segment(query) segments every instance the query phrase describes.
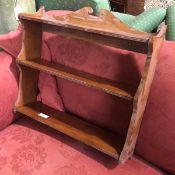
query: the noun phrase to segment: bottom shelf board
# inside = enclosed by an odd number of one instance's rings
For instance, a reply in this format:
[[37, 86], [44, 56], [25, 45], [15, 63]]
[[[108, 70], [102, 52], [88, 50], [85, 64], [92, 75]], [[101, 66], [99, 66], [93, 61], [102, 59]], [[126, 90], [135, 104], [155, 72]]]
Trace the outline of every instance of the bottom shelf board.
[[44, 124], [61, 132], [67, 135], [88, 145], [98, 150], [103, 152], [116, 159], [118, 159], [123, 147], [123, 139], [116, 134], [111, 131], [105, 129], [89, 123], [89, 122], [83, 120], [71, 114], [65, 113], [66, 112], [61, 112], [39, 102], [34, 102], [21, 107], [16, 107], [16, 111], [21, 113]]

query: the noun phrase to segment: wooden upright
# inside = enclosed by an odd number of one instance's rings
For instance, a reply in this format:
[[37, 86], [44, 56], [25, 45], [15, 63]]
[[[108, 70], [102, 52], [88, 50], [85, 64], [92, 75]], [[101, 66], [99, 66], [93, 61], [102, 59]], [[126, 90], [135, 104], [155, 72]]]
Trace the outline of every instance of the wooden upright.
[[[23, 46], [17, 60], [20, 70], [20, 76], [19, 95], [16, 103], [15, 110], [27, 116], [45, 124], [63, 133], [113, 157], [119, 161], [120, 163], [125, 161], [132, 156], [136, 142], [142, 118], [145, 108], [156, 67], [158, 54], [166, 31], [166, 26], [163, 26], [158, 34], [153, 34], [141, 32], [133, 29], [123, 23], [115, 17], [108, 11], [102, 10], [98, 17], [91, 15], [93, 11], [90, 7], [86, 7], [77, 11], [62, 17], [55, 17], [47, 16], [44, 9], [40, 9], [36, 14], [20, 14], [20, 20], [24, 27], [23, 40]], [[67, 67], [63, 65], [49, 62], [41, 59], [42, 32], [45, 31], [86, 41], [110, 46], [136, 52], [142, 53], [147, 55], [147, 59], [137, 92], [134, 96], [126, 91], [118, 87], [110, 80], [102, 78], [83, 72]], [[58, 111], [47, 106], [37, 101], [38, 77], [40, 71], [65, 79], [65, 80], [74, 82], [90, 88], [94, 88], [133, 102], [133, 111], [127, 135], [123, 137], [118, 136], [117, 134], [87, 122], [71, 114]], [[39, 115], [41, 113], [46, 114], [50, 118], [44, 118]]]

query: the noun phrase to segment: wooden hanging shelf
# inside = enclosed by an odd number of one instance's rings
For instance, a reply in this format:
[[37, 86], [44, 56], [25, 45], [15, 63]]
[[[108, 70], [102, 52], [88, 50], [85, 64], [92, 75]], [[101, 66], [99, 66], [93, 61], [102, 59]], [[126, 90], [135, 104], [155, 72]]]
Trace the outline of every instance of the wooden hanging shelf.
[[[82, 142], [107, 154], [115, 158], [120, 162], [123, 162], [132, 156], [136, 142], [142, 118], [146, 104], [154, 74], [156, 66], [158, 53], [163, 41], [166, 29], [166, 26], [163, 26], [158, 34], [153, 34], [141, 32], [131, 28], [112, 15], [109, 11], [102, 10], [99, 16], [92, 16], [92, 8], [86, 7], [77, 11], [61, 17], [53, 17], [49, 16], [45, 13], [44, 9], [40, 9], [37, 13], [31, 14], [20, 14], [20, 20], [24, 27], [23, 42], [23, 46], [17, 60], [20, 70], [20, 78], [19, 95], [15, 107], [15, 111], [19, 112], [29, 117], [47, 125], [69, 136]], [[56, 63], [41, 60], [42, 31], [45, 31], [82, 40], [99, 44], [102, 44], [127, 50], [147, 54], [147, 59], [139, 86], [136, 94], [127, 89], [122, 89], [122, 85], [110, 80], [103, 78]], [[64, 113], [53, 109], [37, 101], [38, 77], [40, 71], [65, 79], [65, 80], [74, 82], [90, 88], [94, 88], [116, 96], [133, 102], [133, 112], [127, 135], [122, 137], [113, 132], [87, 122], [78, 117], [68, 113]], [[38, 115], [42, 113], [49, 117], [44, 118]]]

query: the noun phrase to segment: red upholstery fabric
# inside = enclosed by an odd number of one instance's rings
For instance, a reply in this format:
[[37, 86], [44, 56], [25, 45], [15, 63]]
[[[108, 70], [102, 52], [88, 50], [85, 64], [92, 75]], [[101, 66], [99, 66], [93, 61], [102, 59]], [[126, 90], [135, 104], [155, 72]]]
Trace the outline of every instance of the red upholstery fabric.
[[13, 58], [8, 54], [4, 52], [0, 52], [0, 130], [1, 130], [11, 123], [14, 119], [13, 108], [17, 97], [18, 89], [18, 73], [16, 65]]
[[13, 31], [7, 34], [0, 35], [0, 48], [4, 49], [4, 50], [15, 58], [17, 57], [21, 49], [22, 43], [22, 29], [23, 31], [21, 24], [16, 31]]
[[[42, 103], [54, 108], [61, 111], [64, 111], [64, 108], [61, 97], [60, 97], [57, 86], [56, 78], [53, 76], [51, 76], [43, 72], [40, 72], [39, 77], [38, 87], [40, 92], [38, 96], [38, 101], [42, 101]], [[42, 57], [44, 60], [51, 61], [51, 54], [48, 47], [45, 42], [43, 42], [42, 51]], [[43, 37], [43, 41], [45, 39], [44, 35]]]
[[141, 161], [137, 158], [132, 159], [125, 163], [127, 164], [117, 166], [116, 161], [103, 154], [80, 143], [45, 126], [34, 121], [27, 119], [20, 119], [19, 121], [0, 132], [0, 174], [5, 175], [72, 175], [163, 175], [164, 173], [155, 169], [149, 165]]
[[175, 174], [175, 128], [174, 130], [175, 124], [175, 56], [175, 42], [170, 42], [166, 41], [162, 49], [160, 59], [152, 87], [150, 96], [148, 102], [143, 120], [140, 134], [137, 146], [136, 151], [146, 159], [160, 167], [163, 168], [172, 173]]

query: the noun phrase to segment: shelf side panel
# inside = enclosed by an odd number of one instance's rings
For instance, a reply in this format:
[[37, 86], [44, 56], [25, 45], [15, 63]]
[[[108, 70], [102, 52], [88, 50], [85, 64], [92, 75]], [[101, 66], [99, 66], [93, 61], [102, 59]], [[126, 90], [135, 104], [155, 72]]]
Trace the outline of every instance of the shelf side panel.
[[22, 49], [18, 57], [18, 59], [32, 59], [41, 58], [41, 54], [42, 38], [42, 25], [41, 23], [24, 20], [21, 20], [24, 29], [23, 32], [23, 42]]
[[[41, 58], [42, 35], [42, 24], [37, 22], [22, 20], [21, 18], [21, 22], [23, 26], [23, 39], [22, 48], [17, 60], [32, 60], [36, 58]], [[19, 90], [18, 98], [16, 102], [15, 107], [22, 106], [29, 103], [36, 101], [37, 97], [38, 85], [38, 80], [39, 72], [38, 70], [34, 70], [26, 66], [18, 65], [20, 71]]]
[[32, 102], [36, 101], [37, 98], [38, 84], [39, 71], [28, 67], [26, 66], [20, 65], [19, 68], [20, 72], [19, 89], [18, 97], [15, 106], [15, 108], [21, 106], [25, 105]]
[[[158, 55], [160, 48], [161, 48], [164, 38], [163, 36], [161, 37], [153, 37], [153, 43], [150, 43], [150, 48], [150, 52], [148, 52], [148, 56], [142, 76], [141, 82], [134, 98], [133, 107], [133, 114], [132, 114], [130, 123], [126, 140], [124, 147], [119, 159], [119, 162], [122, 163], [124, 162], [133, 155], [134, 151], [141, 124], [144, 113], [148, 98], [155, 72], [157, 63]], [[153, 50], [153, 52], [151, 52], [152, 48]]]

